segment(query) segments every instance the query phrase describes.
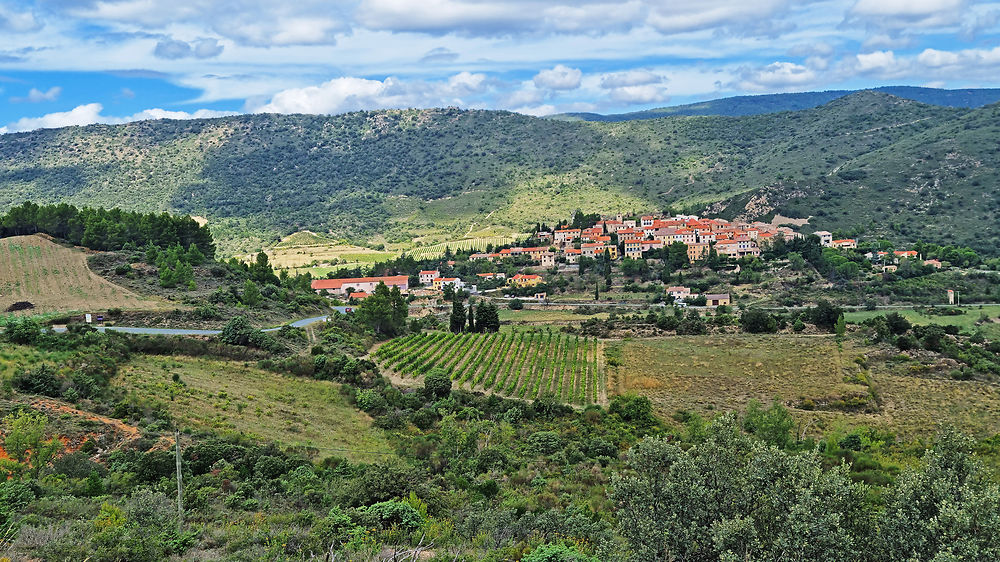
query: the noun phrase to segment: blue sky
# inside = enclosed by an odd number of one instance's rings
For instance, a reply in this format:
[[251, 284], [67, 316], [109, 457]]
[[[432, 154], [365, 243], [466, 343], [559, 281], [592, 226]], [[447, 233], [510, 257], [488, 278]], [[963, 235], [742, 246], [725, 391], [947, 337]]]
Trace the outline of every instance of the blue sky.
[[0, 0], [0, 133], [97, 122], [114, 123], [161, 117], [184, 118], [247, 112], [334, 113], [364, 109], [447, 106], [505, 109], [536, 115], [567, 111], [624, 112], [733, 95], [866, 87], [899, 84], [953, 88], [1000, 86], [1000, 3], [965, 0], [700, 0], [695, 2], [670, 0], [344, 0]]

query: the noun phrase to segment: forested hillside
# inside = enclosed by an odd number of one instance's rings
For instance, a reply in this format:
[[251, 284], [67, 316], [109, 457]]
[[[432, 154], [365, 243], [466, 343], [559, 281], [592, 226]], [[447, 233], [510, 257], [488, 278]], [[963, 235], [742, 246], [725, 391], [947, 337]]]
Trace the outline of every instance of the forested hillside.
[[997, 106], [963, 109], [925, 105], [874, 91], [844, 96], [816, 109], [743, 117], [675, 117], [615, 123], [563, 122], [504, 112], [449, 109], [359, 112], [336, 116], [250, 115], [206, 120], [141, 122], [115, 126], [96, 125], [0, 136], [0, 211], [30, 200], [119, 207], [145, 211], [169, 210], [207, 217], [223, 254], [248, 249], [303, 228], [331, 235], [361, 243], [377, 235], [390, 242], [437, 231], [457, 235], [519, 231], [529, 224], [568, 216], [576, 207], [587, 212], [631, 212], [666, 208], [768, 218], [775, 214], [813, 218], [807, 228], [838, 230], [911, 242], [921, 239], [993, 252], [998, 245]]
[[[829, 91], [768, 94], [729, 97], [694, 103], [619, 114], [574, 113], [556, 114], [552, 118], [562, 120], [606, 121], [614, 122], [686, 115], [709, 115], [744, 116], [814, 108], [837, 99], [858, 92], [849, 90], [827, 90]], [[979, 107], [1000, 101], [1000, 89], [957, 89], [953, 90], [907, 86], [885, 86], [872, 89], [879, 92], [922, 103], [949, 107], [970, 108]]]

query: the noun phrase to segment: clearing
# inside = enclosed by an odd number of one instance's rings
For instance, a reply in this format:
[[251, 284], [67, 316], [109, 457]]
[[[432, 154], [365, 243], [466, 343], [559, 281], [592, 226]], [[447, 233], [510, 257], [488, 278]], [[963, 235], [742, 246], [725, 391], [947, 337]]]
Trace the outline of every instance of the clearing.
[[168, 304], [161, 300], [142, 296], [103, 278], [91, 271], [87, 263], [87, 254], [82, 250], [60, 245], [41, 235], [11, 237], [0, 239], [0, 314], [15, 302], [26, 301], [32, 303], [35, 307], [23, 313], [37, 314], [91, 310], [105, 310], [112, 308], [149, 310], [170, 308]]
[[777, 397], [799, 421], [798, 431], [817, 433], [834, 429], [839, 425], [884, 427], [908, 438], [933, 434], [940, 422], [952, 423], [973, 435], [984, 436], [1000, 433], [1000, 385], [977, 381], [959, 381], [934, 375], [934, 370], [914, 360], [902, 358], [887, 348], [871, 347], [849, 339], [840, 354], [833, 336], [777, 335], [761, 335], [685, 336], [608, 343], [608, 391], [611, 395], [632, 392], [650, 397], [658, 414], [667, 418], [682, 409], [705, 415], [743, 409], [753, 399], [767, 404]]
[[[245, 366], [241, 363], [186, 357], [156, 357], [142, 356], [130, 362], [114, 380], [114, 385], [143, 397], [159, 397], [182, 427], [243, 435], [302, 449], [318, 457], [339, 456], [355, 461], [373, 462], [395, 454], [382, 431], [372, 427], [372, 419], [351, 405], [335, 383], [285, 376]], [[175, 374], [180, 382], [172, 381]]]
[[[849, 323], [860, 323], [870, 318], [896, 312], [903, 316], [913, 324], [920, 325], [932, 324], [957, 326], [961, 329], [971, 332], [982, 330], [984, 336], [990, 339], [1000, 339], [1000, 305], [993, 304], [954, 307], [926, 308], [917, 308], [883, 309], [872, 311], [865, 310], [853, 311], [845, 313], [845, 321]], [[931, 311], [940, 311], [941, 309], [962, 311], [963, 314], [954, 315], [932, 314]]]

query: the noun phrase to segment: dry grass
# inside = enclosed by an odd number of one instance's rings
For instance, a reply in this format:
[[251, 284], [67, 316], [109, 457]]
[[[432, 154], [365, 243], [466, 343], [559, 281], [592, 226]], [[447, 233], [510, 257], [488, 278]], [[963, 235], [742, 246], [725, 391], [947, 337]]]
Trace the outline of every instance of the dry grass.
[[29, 301], [36, 307], [26, 313], [35, 314], [90, 310], [104, 310], [115, 307], [125, 309], [164, 309], [170, 306], [162, 300], [142, 296], [102, 278], [89, 269], [85, 253], [77, 249], [61, 246], [42, 236], [32, 235], [0, 239], [0, 313], [16, 301]]
[[[114, 384], [139, 395], [160, 397], [182, 426], [225, 433], [231, 432], [292, 446], [316, 449], [320, 457], [337, 455], [356, 461], [375, 461], [392, 455], [392, 448], [380, 430], [373, 428], [371, 418], [350, 405], [334, 383], [283, 376], [249, 367], [241, 363], [182, 357], [140, 357], [130, 363], [115, 380]], [[183, 384], [174, 383], [172, 378], [175, 373]]]
[[757, 336], [741, 335], [680, 337], [624, 342], [608, 345], [621, 346], [622, 366], [608, 368], [609, 395], [631, 392], [649, 396], [660, 416], [668, 417], [679, 410], [693, 411], [708, 416], [721, 412], [744, 409], [751, 399], [766, 403], [776, 398], [789, 407], [799, 422], [799, 427], [817, 433], [842, 425], [867, 425], [887, 428], [904, 437], [925, 436], [934, 432], [940, 423], [951, 423], [972, 434], [983, 436], [1000, 433], [1000, 386], [986, 382], [958, 381], [934, 376], [911, 367], [917, 363], [870, 359], [867, 370], [879, 399], [870, 401], [870, 407], [856, 410], [832, 407], [809, 410], [801, 408], [806, 400], [829, 403], [838, 397], [867, 396], [869, 387], [850, 378], [863, 370], [853, 359], [878, 351], [857, 342], [845, 342], [843, 354], [839, 353], [833, 337], [790, 336]]

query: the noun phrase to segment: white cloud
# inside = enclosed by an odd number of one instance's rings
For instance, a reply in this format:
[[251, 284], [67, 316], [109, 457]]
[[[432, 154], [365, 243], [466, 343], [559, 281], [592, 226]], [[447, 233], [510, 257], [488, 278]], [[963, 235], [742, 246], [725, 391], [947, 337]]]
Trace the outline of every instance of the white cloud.
[[559, 64], [551, 69], [544, 69], [534, 76], [533, 81], [536, 87], [554, 90], [570, 90], [580, 88], [582, 73], [580, 69], [572, 68]]
[[814, 85], [818, 79], [816, 72], [811, 68], [791, 62], [775, 62], [760, 68], [745, 69], [741, 74], [741, 79], [736, 85], [741, 89], [758, 92], [795, 90]]
[[0, 30], [16, 33], [25, 33], [35, 31], [41, 28], [41, 24], [36, 19], [34, 15], [31, 11], [16, 11], [0, 3]]
[[469, 106], [469, 101], [466, 96], [479, 94], [487, 90], [488, 85], [486, 75], [465, 72], [454, 75], [445, 81], [401, 80], [391, 76], [382, 81], [353, 77], [336, 78], [315, 86], [288, 89], [275, 94], [268, 103], [251, 109], [256, 112], [271, 113], [290, 113], [333, 114], [359, 110], [398, 108], [454, 106]]
[[915, 28], [926, 28], [955, 25], [960, 22], [966, 10], [967, 0], [858, 0], [849, 11], [846, 20], [851, 23], [859, 23], [883, 29], [900, 30], [911, 30]]
[[223, 50], [223, 45], [219, 44], [218, 40], [213, 38], [201, 38], [189, 43], [189, 42], [169, 38], [158, 41], [154, 49], [154, 55], [158, 57], [171, 60], [192, 57], [202, 59], [211, 58], [219, 55]]
[[349, 25], [337, 5], [321, 0], [297, 0], [293, 2], [277, 2], [269, 0], [245, 0], [241, 2], [190, 0], [81, 0], [69, 3], [68, 14], [81, 19], [120, 25], [128, 32], [137, 29], [160, 30], [183, 24], [196, 25], [240, 44], [262, 47], [289, 45], [331, 45], [336, 43], [336, 34], [349, 31]]
[[20, 132], [46, 128], [57, 128], [71, 126], [83, 126], [97, 123], [112, 124], [119, 124], [135, 121], [155, 119], [187, 119], [221, 117], [236, 114], [231, 112], [201, 109], [194, 112], [170, 111], [157, 108], [147, 109], [129, 116], [121, 117], [102, 115], [103, 107], [101, 103], [91, 103], [78, 106], [69, 111], [51, 113], [38, 117], [26, 117], [0, 128], [0, 134]]
[[428, 33], [442, 35], [453, 33], [475, 36], [502, 36], [551, 32], [560, 33], [607, 34], [647, 26], [666, 34], [672, 34], [719, 28], [731, 33], [772, 35], [790, 27], [779, 19], [790, 6], [790, 0], [757, 0], [753, 2], [735, 2], [731, 0], [702, 0], [698, 2], [680, 2], [669, 0], [631, 0], [623, 3], [606, 0], [443, 0], [362, 0], [355, 15], [360, 24], [371, 29]]
[[600, 87], [606, 89], [627, 87], [661, 83], [665, 80], [662, 76], [646, 70], [636, 69], [606, 74], [601, 77]]
[[23, 97], [13, 97], [9, 100], [14, 103], [32, 103], [49, 102], [57, 100], [62, 91], [62, 87], [54, 86], [46, 91], [42, 91], [35, 88], [31, 88], [27, 96]]
[[886, 71], [898, 69], [898, 63], [892, 50], [887, 51], [877, 51], [869, 53], [856, 54], [856, 66], [857, 70], [863, 73], [877, 71]]

